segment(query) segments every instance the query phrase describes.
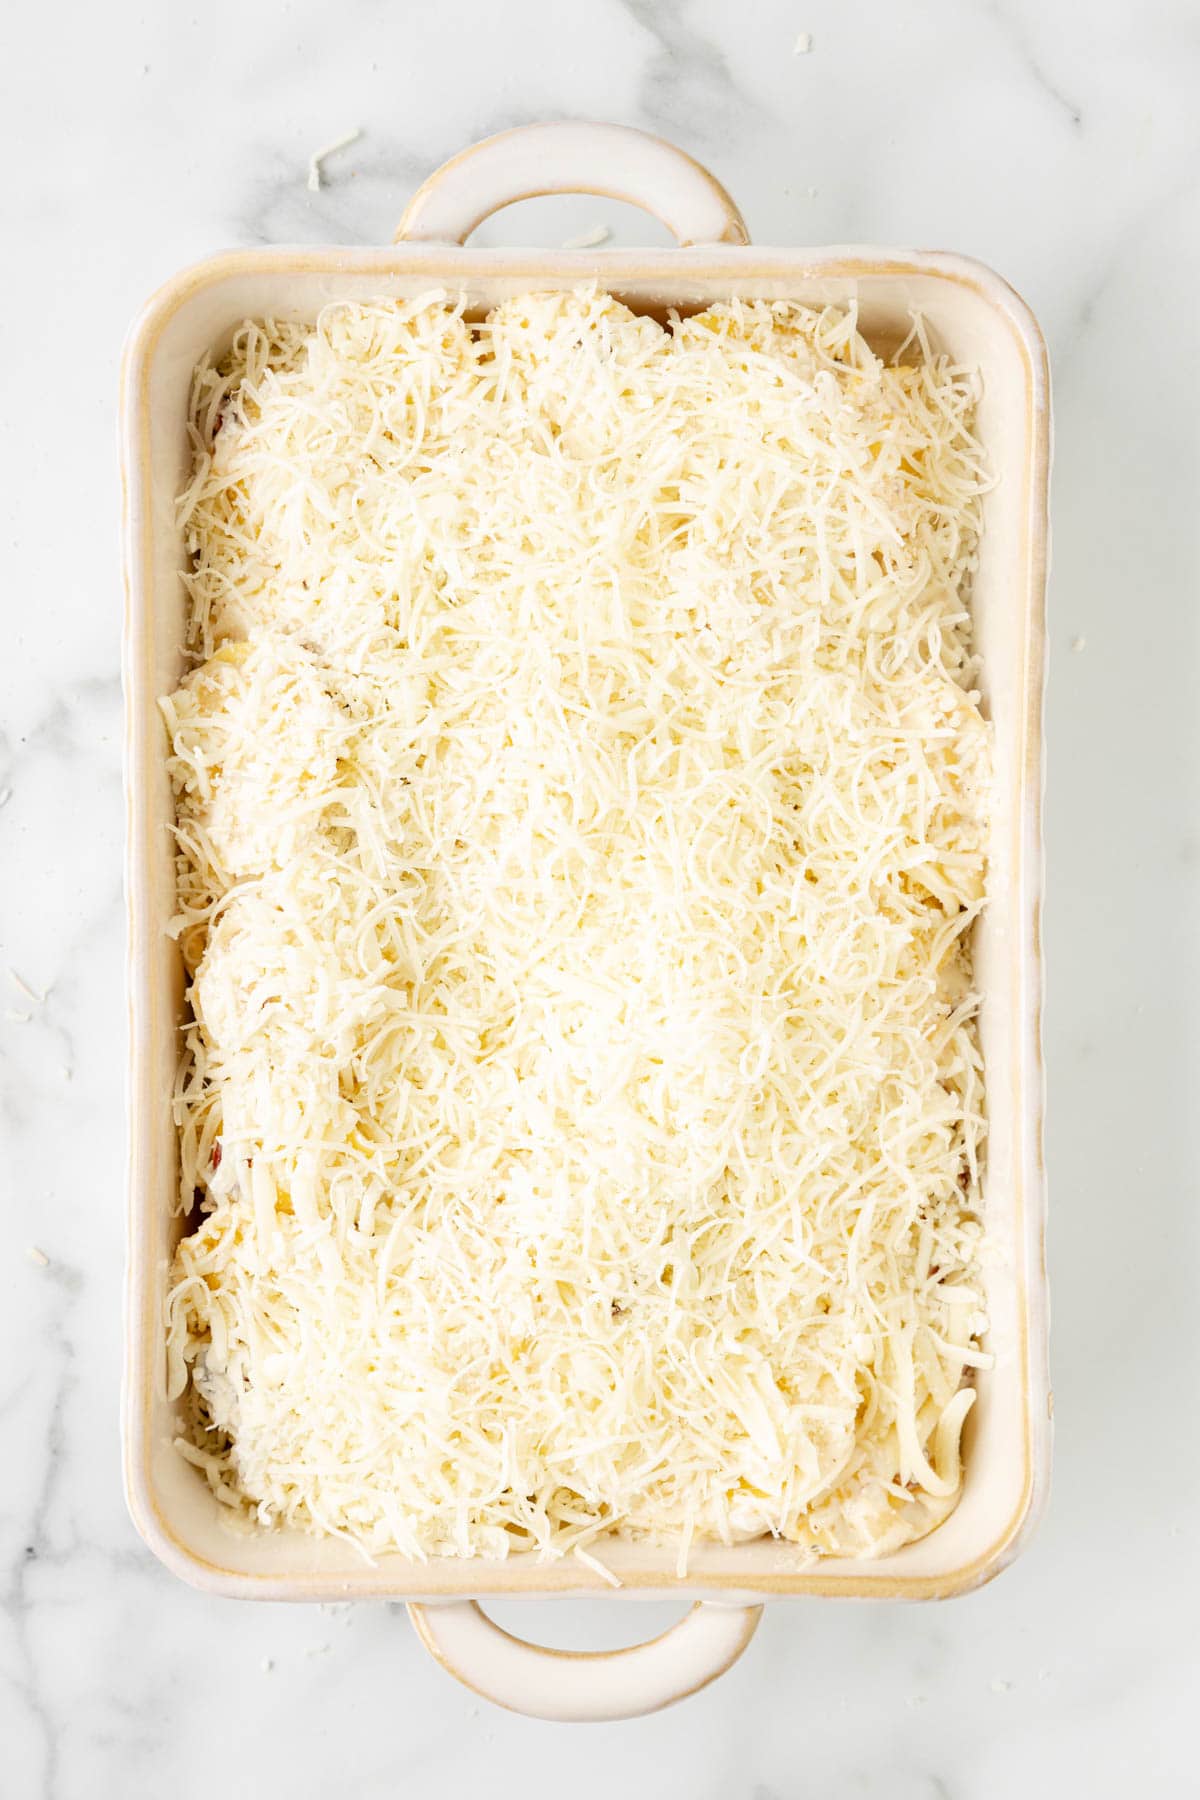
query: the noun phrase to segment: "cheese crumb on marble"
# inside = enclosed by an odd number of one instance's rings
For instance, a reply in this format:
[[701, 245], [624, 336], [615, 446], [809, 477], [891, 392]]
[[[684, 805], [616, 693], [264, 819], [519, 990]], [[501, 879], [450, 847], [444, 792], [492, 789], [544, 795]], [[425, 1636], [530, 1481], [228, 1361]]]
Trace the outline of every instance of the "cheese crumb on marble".
[[603, 223], [599, 223], [564, 240], [562, 247], [569, 250], [580, 250], [601, 246], [611, 238], [611, 229]]
[[323, 179], [323, 165], [326, 159], [357, 142], [362, 136], [361, 128], [356, 128], [311, 154], [306, 185], [310, 192], [319, 192], [324, 184]]

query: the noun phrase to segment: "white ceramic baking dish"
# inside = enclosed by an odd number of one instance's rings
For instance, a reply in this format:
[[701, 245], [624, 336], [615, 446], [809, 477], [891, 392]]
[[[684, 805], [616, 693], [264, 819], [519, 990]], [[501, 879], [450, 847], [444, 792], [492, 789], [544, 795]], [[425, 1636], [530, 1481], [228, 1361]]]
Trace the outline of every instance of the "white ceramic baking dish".
[[[669, 144], [616, 126], [557, 124], [522, 128], [473, 147], [437, 173], [412, 200], [392, 249], [249, 250], [218, 256], [178, 275], [149, 301], [128, 341], [121, 382], [127, 602], [125, 643], [131, 1028], [128, 1310], [124, 1434], [128, 1502], [140, 1533], [169, 1568], [200, 1586], [225, 1595], [286, 1599], [405, 1598], [427, 1647], [474, 1688], [515, 1709], [555, 1718], [621, 1717], [669, 1703], [721, 1673], [749, 1642], [764, 1597], [794, 1595], [912, 1599], [959, 1595], [992, 1577], [1016, 1555], [1039, 1512], [1048, 1483], [1049, 1439], [1040, 1040], [1041, 723], [1050, 420], [1046, 352], [1037, 324], [1017, 295], [988, 268], [959, 256], [863, 248], [750, 249], [737, 207], [709, 174]], [[327, 300], [450, 288], [485, 310], [507, 294], [595, 279], [639, 310], [693, 309], [734, 294], [843, 302], [854, 297], [865, 334], [882, 347], [902, 339], [917, 308], [936, 343], [983, 372], [978, 425], [994, 470], [973, 602], [999, 773], [989, 907], [976, 938], [991, 1119], [985, 1205], [994, 1252], [986, 1268], [993, 1368], [983, 1376], [966, 1432], [964, 1492], [955, 1513], [929, 1536], [877, 1561], [830, 1561], [802, 1569], [792, 1548], [769, 1541], [695, 1549], [681, 1582], [672, 1551], [606, 1540], [603, 1555], [628, 1595], [678, 1593], [699, 1602], [673, 1632], [630, 1650], [576, 1656], [519, 1643], [485, 1618], [474, 1597], [564, 1594], [603, 1586], [577, 1562], [362, 1559], [350, 1545], [289, 1532], [233, 1533], [200, 1475], [173, 1450], [174, 1410], [163, 1395], [163, 1287], [179, 1223], [172, 1215], [177, 1153], [170, 1104], [185, 986], [178, 951], [163, 929], [173, 909], [172, 806], [157, 699], [179, 679], [185, 602], [175, 504], [189, 461], [184, 419], [192, 367], [248, 316], [312, 319]], [[666, 251], [480, 251], [461, 247], [476, 224], [503, 204], [538, 192], [596, 192], [640, 203], [669, 224], [681, 248]]]

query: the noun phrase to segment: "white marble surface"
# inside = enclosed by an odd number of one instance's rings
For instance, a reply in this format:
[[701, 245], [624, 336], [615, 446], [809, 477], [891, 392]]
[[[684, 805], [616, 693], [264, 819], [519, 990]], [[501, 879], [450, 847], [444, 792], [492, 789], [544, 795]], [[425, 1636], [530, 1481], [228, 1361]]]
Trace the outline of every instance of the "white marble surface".
[[[1200, 869], [1197, 540], [1198, 27], [1190, 0], [903, 0], [854, 7], [831, 0], [509, 0], [505, 3], [64, 4], [43, 0], [8, 17], [1, 63], [0, 558], [7, 653], [0, 661], [0, 1079], [0, 1392], [5, 1452], [0, 1467], [0, 1792], [9, 1799], [494, 1795], [774, 1800], [800, 1795], [1005, 1800], [1011, 1795], [1194, 1793], [1197, 1677], [1197, 1150], [1197, 886]], [[1058, 418], [1049, 733], [1050, 1150], [1058, 1443], [1052, 1509], [1027, 1557], [988, 1591], [938, 1608], [776, 1604], [740, 1667], [710, 1692], [650, 1721], [587, 1730], [536, 1724], [488, 1710], [429, 1663], [397, 1608], [324, 1611], [208, 1600], [175, 1582], [135, 1539], [121, 1497], [117, 1432], [122, 1248], [122, 979], [118, 508], [112, 412], [125, 323], [152, 287], [179, 265], [225, 244], [386, 240], [414, 183], [459, 146], [503, 125], [558, 114], [616, 118], [672, 135], [720, 172], [761, 242], [863, 241], [957, 247], [992, 261], [1025, 293], [1044, 322], [1054, 358]], [[583, 199], [511, 215], [487, 234], [554, 242], [601, 219], [646, 242], [655, 229], [619, 207]], [[595, 1603], [551, 1611], [557, 1641], [594, 1644], [672, 1609], [630, 1614]], [[364, 134], [308, 192], [307, 155], [355, 126]], [[546, 1630], [545, 1612], [512, 1607], [504, 1616]], [[9, 967], [48, 997], [38, 1004], [11, 984]]]

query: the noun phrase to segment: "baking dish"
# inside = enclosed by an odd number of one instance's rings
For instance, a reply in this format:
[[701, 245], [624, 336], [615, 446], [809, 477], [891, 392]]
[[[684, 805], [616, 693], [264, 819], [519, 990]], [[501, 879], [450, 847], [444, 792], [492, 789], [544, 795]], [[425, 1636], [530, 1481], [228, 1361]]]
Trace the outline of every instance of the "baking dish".
[[[1046, 352], [1035, 320], [1010, 287], [983, 265], [954, 255], [859, 248], [751, 249], [736, 205], [707, 172], [671, 145], [623, 127], [563, 123], [520, 128], [475, 146], [437, 172], [413, 198], [391, 249], [250, 250], [218, 256], [178, 275], [150, 300], [129, 336], [121, 380], [127, 606], [124, 655], [127, 742], [129, 989], [131, 1023], [129, 1217], [124, 1448], [128, 1501], [140, 1534], [169, 1568], [201, 1587], [231, 1596], [305, 1600], [406, 1598], [424, 1643], [460, 1678], [500, 1703], [548, 1718], [614, 1718], [654, 1709], [704, 1685], [741, 1654], [767, 1596], [936, 1598], [969, 1591], [1002, 1569], [1020, 1549], [1045, 1499], [1050, 1454], [1040, 1052], [1041, 717], [1050, 417]], [[993, 1251], [986, 1268], [993, 1368], [983, 1375], [966, 1434], [964, 1491], [954, 1514], [928, 1537], [875, 1561], [831, 1560], [801, 1568], [794, 1548], [767, 1540], [694, 1549], [685, 1581], [676, 1576], [674, 1550], [605, 1539], [604, 1556], [627, 1596], [674, 1592], [698, 1602], [679, 1627], [635, 1649], [578, 1656], [519, 1643], [480, 1613], [475, 1597], [569, 1593], [604, 1587], [601, 1578], [575, 1562], [363, 1559], [350, 1544], [284, 1532], [232, 1532], [202, 1477], [173, 1450], [174, 1413], [162, 1390], [162, 1293], [179, 1222], [172, 1214], [177, 1152], [170, 1103], [185, 985], [179, 954], [164, 928], [173, 910], [172, 801], [157, 701], [180, 678], [185, 600], [175, 502], [187, 471], [186, 400], [193, 366], [248, 316], [311, 320], [328, 300], [452, 288], [483, 311], [512, 293], [596, 279], [638, 311], [691, 310], [732, 295], [857, 303], [862, 331], [881, 349], [901, 341], [918, 309], [935, 343], [983, 372], [978, 428], [998, 480], [988, 496], [973, 600], [986, 706], [994, 723], [997, 784], [990, 904], [975, 941], [991, 1120], [985, 1200]], [[538, 192], [602, 192], [643, 205], [668, 223], [680, 247], [664, 251], [472, 251], [462, 241], [497, 207]]]

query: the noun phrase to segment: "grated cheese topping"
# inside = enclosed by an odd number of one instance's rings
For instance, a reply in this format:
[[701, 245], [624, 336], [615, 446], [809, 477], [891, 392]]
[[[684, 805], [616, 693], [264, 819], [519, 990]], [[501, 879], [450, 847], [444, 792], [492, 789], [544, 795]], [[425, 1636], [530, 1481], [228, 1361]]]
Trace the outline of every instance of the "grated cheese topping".
[[314, 325], [247, 323], [193, 385], [194, 471], [181, 505], [191, 559], [190, 672], [164, 706], [178, 809], [179, 936], [193, 985], [177, 1094], [185, 1230], [165, 1315], [169, 1390], [187, 1396], [181, 1449], [235, 1513], [349, 1538], [368, 1554], [573, 1555], [614, 1529], [676, 1545], [774, 1534], [814, 1553], [878, 1554], [928, 1530], [954, 1505], [984, 1315], [977, 1261], [984, 1096], [967, 934], [984, 902], [990, 772], [966, 599], [986, 472], [972, 429], [976, 377], [930, 350], [918, 322], [908, 360], [884, 364], [859, 336], [853, 311], [738, 301], [662, 326], [592, 289], [513, 298], [473, 325], [453, 297], [329, 305]]

